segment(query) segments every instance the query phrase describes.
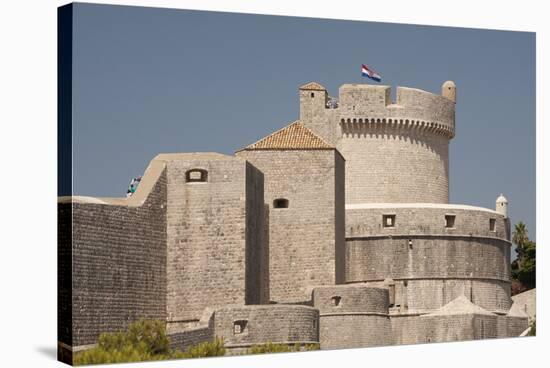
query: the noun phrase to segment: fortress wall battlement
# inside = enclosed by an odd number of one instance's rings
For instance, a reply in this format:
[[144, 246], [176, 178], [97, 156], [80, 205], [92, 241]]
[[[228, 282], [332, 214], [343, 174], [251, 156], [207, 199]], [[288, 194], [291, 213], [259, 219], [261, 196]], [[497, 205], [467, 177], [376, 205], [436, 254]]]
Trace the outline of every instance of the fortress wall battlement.
[[403, 87], [397, 87], [396, 102], [392, 103], [390, 95], [392, 87], [386, 86], [378, 86], [363, 84], [345, 84], [340, 87], [339, 94], [339, 105], [337, 110], [341, 122], [351, 122], [358, 123], [361, 118], [363, 122], [375, 120], [375, 122], [390, 124], [401, 124], [410, 127], [436, 128], [441, 131], [446, 131], [450, 138], [454, 135], [455, 113], [455, 103], [445, 97], [418, 89]]
[[288, 344], [306, 344], [319, 342], [319, 331], [318, 327], [319, 313], [317, 309], [308, 306], [273, 304], [274, 305], [227, 306], [216, 310], [214, 316], [214, 335], [224, 339], [224, 345], [229, 351], [238, 353], [253, 345], [264, 344], [268, 342]]
[[123, 199], [117, 204], [101, 201], [61, 200], [58, 205], [59, 221], [58, 263], [59, 293], [59, 340], [70, 346], [95, 344], [100, 333], [124, 330], [132, 322], [141, 318], [165, 320], [166, 316], [166, 228], [167, 178], [166, 171], [163, 167], [152, 179], [149, 168], [146, 183], [150, 182], [151, 187], [143, 186], [141, 194], [146, 193], [141, 204], [128, 205]]
[[392, 136], [399, 136], [403, 139], [410, 137], [411, 140], [420, 140], [430, 134], [440, 135], [449, 139], [454, 137], [454, 129], [446, 125], [437, 122], [420, 120], [407, 117], [403, 118], [372, 118], [367, 117], [351, 118], [340, 118], [341, 135], [347, 137], [359, 137], [367, 134], [379, 136], [389, 135]]

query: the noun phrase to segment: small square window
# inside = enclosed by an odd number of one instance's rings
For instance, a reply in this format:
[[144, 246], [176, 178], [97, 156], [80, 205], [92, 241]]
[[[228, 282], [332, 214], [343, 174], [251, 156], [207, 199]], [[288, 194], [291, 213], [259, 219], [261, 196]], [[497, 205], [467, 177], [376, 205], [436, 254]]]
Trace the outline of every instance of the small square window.
[[489, 222], [490, 230], [491, 231], [496, 231], [496, 219], [491, 218]]
[[455, 220], [456, 216], [454, 215], [445, 215], [445, 227], [448, 228], [454, 228], [455, 226]]
[[234, 333], [235, 335], [239, 334], [243, 334], [247, 332], [247, 320], [240, 320], [234, 322]]
[[332, 304], [333, 306], [337, 307], [341, 305], [341, 296], [334, 296], [331, 298]]
[[395, 222], [396, 216], [394, 215], [383, 215], [383, 227], [393, 227], [395, 226]]

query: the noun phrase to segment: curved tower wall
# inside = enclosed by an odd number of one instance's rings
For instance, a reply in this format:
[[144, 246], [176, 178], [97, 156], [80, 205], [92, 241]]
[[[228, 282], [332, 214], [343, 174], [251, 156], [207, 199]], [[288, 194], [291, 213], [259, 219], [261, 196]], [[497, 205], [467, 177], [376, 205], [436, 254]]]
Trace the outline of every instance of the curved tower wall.
[[391, 87], [363, 84], [343, 84], [339, 91], [339, 102], [337, 108], [330, 108], [326, 105], [327, 97], [326, 90], [319, 85], [315, 91], [300, 89], [301, 121], [309, 128], [329, 142], [334, 143], [346, 160], [346, 203], [449, 203], [449, 167], [448, 152], [449, 140], [454, 136], [455, 114], [455, 104], [452, 99], [413, 88], [398, 87], [396, 103], [391, 102]]
[[267, 343], [295, 345], [296, 344], [305, 345], [319, 342], [319, 310], [308, 306], [294, 305], [275, 305], [228, 306], [216, 310], [214, 314], [214, 335], [223, 339], [229, 354], [241, 354], [254, 345], [261, 345]]
[[454, 135], [454, 103], [446, 98], [416, 89], [398, 87], [396, 104], [391, 104], [390, 96], [390, 86], [348, 85], [340, 87], [339, 121], [341, 134], [337, 147], [346, 159], [346, 195], [347, 203], [405, 203], [409, 202], [448, 203], [449, 197], [449, 166], [448, 161], [449, 141]]
[[[510, 307], [510, 252], [511, 244], [507, 238], [507, 219], [497, 212], [469, 206], [428, 204], [374, 205], [347, 205], [346, 213], [346, 283], [365, 283], [376, 286], [387, 284], [384, 280], [390, 278], [394, 281], [394, 310], [403, 313], [425, 313], [439, 308], [461, 295], [465, 295], [474, 303], [492, 312], [505, 313]], [[383, 227], [385, 216], [393, 216], [394, 225], [390, 227]]]
[[359, 285], [338, 285], [340, 286], [320, 287], [313, 290], [313, 305], [320, 311], [319, 339], [322, 349], [351, 348], [384, 345], [391, 345], [393, 341], [391, 323], [388, 313], [389, 297], [387, 288], [368, 287]]

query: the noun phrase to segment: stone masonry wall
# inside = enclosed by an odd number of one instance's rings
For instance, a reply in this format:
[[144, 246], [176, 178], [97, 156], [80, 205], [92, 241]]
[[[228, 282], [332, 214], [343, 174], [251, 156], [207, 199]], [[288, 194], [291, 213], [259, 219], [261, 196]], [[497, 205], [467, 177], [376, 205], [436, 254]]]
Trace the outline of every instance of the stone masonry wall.
[[337, 113], [339, 109], [331, 109], [327, 108], [326, 104], [328, 97], [326, 91], [322, 91], [300, 90], [300, 121], [304, 124], [317, 135], [321, 137], [327, 142], [334, 146], [335, 146], [340, 136], [340, 132]]
[[504, 262], [507, 254], [508, 243], [498, 239], [435, 237], [424, 238], [417, 236], [398, 236], [389, 238], [363, 239], [347, 239], [347, 271], [346, 278], [347, 282], [383, 280], [384, 278], [403, 279], [430, 278], [447, 278], [488, 279], [504, 281], [509, 281], [509, 266]]
[[532, 289], [527, 291], [517, 294], [512, 297], [513, 303], [513, 307], [520, 310], [528, 316], [530, 321], [534, 320], [536, 316], [536, 289]]
[[444, 96], [412, 88], [398, 87], [396, 103], [391, 102], [391, 87], [385, 86], [362, 84], [344, 84], [339, 89], [339, 108], [329, 109], [325, 107], [326, 91], [300, 91], [300, 119], [304, 125], [337, 147], [346, 160], [346, 203], [402, 203], [407, 202], [448, 203], [449, 195], [449, 171], [448, 150], [449, 140], [454, 136], [455, 116], [455, 104]]
[[523, 318], [498, 315], [466, 314], [452, 314], [448, 315], [436, 315], [432, 316], [428, 315], [420, 316], [415, 315], [403, 316], [391, 316], [391, 321], [395, 344], [411, 344], [433, 342], [444, 342], [494, 338], [518, 337], [527, 327], [527, 319]]
[[199, 325], [195, 327], [189, 328], [185, 330], [173, 333], [168, 333], [170, 341], [170, 345], [172, 349], [178, 349], [182, 351], [185, 351], [191, 347], [195, 346], [201, 343], [208, 342], [212, 342], [214, 339], [214, 334], [213, 317], [205, 324]]
[[418, 120], [427, 123], [438, 124], [443, 130], [447, 130], [454, 136], [455, 110], [455, 104], [443, 96], [418, 89], [403, 87], [397, 87], [397, 98], [394, 104], [391, 100], [391, 86], [360, 84], [343, 84], [339, 90], [339, 106], [337, 110], [339, 120], [366, 118], [385, 119], [411, 120]]
[[[336, 281], [336, 275], [342, 279], [343, 270], [336, 268], [343, 265], [344, 247], [344, 238], [343, 223], [335, 221], [338, 217], [343, 218], [344, 207], [336, 204], [344, 201], [343, 185], [338, 183], [344, 179], [335, 175], [342, 173], [343, 159], [335, 150], [245, 150], [237, 153], [238, 157], [245, 158], [264, 173], [265, 191], [265, 201], [269, 208], [269, 250], [270, 300], [280, 302], [302, 302], [309, 299], [313, 287], [323, 285], [333, 285]], [[274, 208], [274, 199], [284, 198], [289, 201], [288, 208]]]
[[246, 304], [267, 304], [269, 300], [269, 258], [268, 245], [265, 238], [265, 226], [264, 187], [264, 177], [262, 172], [248, 162], [246, 162], [246, 265], [246, 271], [245, 286], [246, 290], [245, 301]]
[[[378, 204], [374, 203], [361, 205], [346, 205], [346, 238], [356, 238], [377, 236], [416, 235], [433, 235], [468, 236], [507, 239], [507, 221], [504, 216], [492, 210], [474, 206], [445, 204]], [[391, 227], [383, 227], [382, 220], [384, 215], [395, 215], [395, 225]], [[445, 215], [455, 216], [453, 227], [446, 227]], [[491, 231], [490, 224], [491, 219], [495, 219], [495, 228]]]
[[414, 129], [406, 129], [380, 124], [360, 124], [355, 127], [343, 130], [341, 138], [336, 146], [346, 159], [346, 203], [404, 203], [417, 202], [448, 203], [449, 197], [449, 160], [448, 156], [449, 142], [447, 137]]
[[335, 277], [335, 284], [341, 284], [345, 283], [346, 252], [345, 235], [346, 228], [345, 223], [345, 161], [341, 155], [337, 154], [335, 157], [335, 173], [334, 177], [335, 187], [335, 205], [334, 207], [336, 252], [335, 259], [336, 264]]
[[[142, 318], [164, 320], [166, 315], [166, 173], [162, 172], [146, 201], [140, 206], [134, 207], [130, 206], [94, 203], [60, 203], [60, 222], [67, 218], [62, 214], [72, 210], [72, 300], [73, 346], [95, 344], [100, 333], [124, 330], [130, 323]], [[61, 241], [68, 241], [64, 237]]]
[[69, 346], [73, 346], [72, 309], [72, 270], [73, 234], [72, 213], [73, 206], [69, 203], [58, 203], [58, 228], [57, 275], [58, 281], [57, 302], [58, 306], [57, 311], [57, 329], [58, 341]]
[[296, 344], [319, 343], [318, 321], [319, 313], [317, 309], [308, 306], [288, 305], [266, 305], [264, 306], [229, 306], [216, 310], [214, 318], [214, 334], [224, 340], [226, 349], [240, 351], [253, 345], [262, 344], [269, 342], [273, 343]]
[[320, 325], [319, 329], [321, 349], [328, 349], [362, 347], [382, 345], [391, 345], [393, 341], [390, 320], [388, 314], [388, 289], [367, 287], [358, 285], [338, 285], [340, 286], [315, 288], [313, 294], [313, 305], [320, 310]]
[[[252, 229], [263, 226], [260, 218], [263, 214], [263, 201], [260, 188], [262, 179], [261, 173], [248, 166], [244, 160], [225, 155], [210, 153], [198, 153], [196, 154], [161, 154], [154, 159], [166, 162], [168, 179], [167, 241], [168, 247], [167, 276], [167, 302], [168, 322], [177, 323], [197, 321], [206, 307], [215, 308], [230, 304], [243, 304], [247, 302], [260, 302], [260, 285], [256, 285], [261, 279], [257, 275], [245, 274], [260, 266], [247, 264], [247, 255], [252, 256], [250, 261], [257, 262], [262, 253], [261, 234], [257, 236], [252, 233]], [[205, 170], [208, 179], [204, 182], [186, 182], [186, 172], [194, 169]], [[247, 204], [247, 199], [256, 202]]]
[[[460, 295], [465, 295], [478, 305], [490, 311], [506, 313], [510, 307], [510, 243], [505, 239], [507, 235], [507, 219], [494, 211], [467, 206], [445, 205], [348, 205], [346, 213], [347, 226], [346, 263], [346, 283], [364, 282], [377, 287], [385, 279], [392, 279], [395, 284], [395, 306], [403, 313], [424, 313], [441, 307]], [[393, 227], [382, 227], [384, 215], [395, 216]], [[452, 227], [446, 227], [445, 216], [455, 216]], [[494, 219], [494, 231], [489, 227]]]

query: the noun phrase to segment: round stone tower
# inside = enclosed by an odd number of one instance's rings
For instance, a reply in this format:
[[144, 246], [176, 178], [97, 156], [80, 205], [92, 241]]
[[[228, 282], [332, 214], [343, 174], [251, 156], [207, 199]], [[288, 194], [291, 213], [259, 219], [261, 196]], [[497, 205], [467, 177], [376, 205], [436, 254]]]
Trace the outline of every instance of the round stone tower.
[[361, 84], [346, 84], [341, 86], [337, 120], [340, 126], [340, 136], [337, 142], [337, 147], [346, 159], [346, 204], [373, 203], [449, 203], [449, 142], [455, 135], [455, 103], [456, 89], [453, 82], [445, 82], [442, 87], [443, 95], [438, 95], [412, 88], [398, 87], [396, 102], [392, 103], [390, 96], [390, 87]]
[[421, 314], [431, 313], [464, 296], [472, 303], [494, 313], [505, 315], [511, 307], [510, 288], [510, 223], [507, 217], [507, 203], [504, 197], [498, 198], [496, 210], [449, 203], [449, 144], [455, 133], [456, 86], [454, 82], [447, 81], [441, 85], [441, 95], [413, 88], [397, 87], [395, 102], [391, 98], [390, 86], [359, 84], [345, 84], [340, 86], [338, 103], [324, 103], [329, 99], [325, 89], [317, 83], [306, 84], [300, 88], [301, 123], [335, 146], [345, 158], [346, 245], [345, 266], [345, 283], [373, 287], [389, 287], [388, 314], [400, 317], [391, 322], [396, 331], [410, 331], [408, 323]]

